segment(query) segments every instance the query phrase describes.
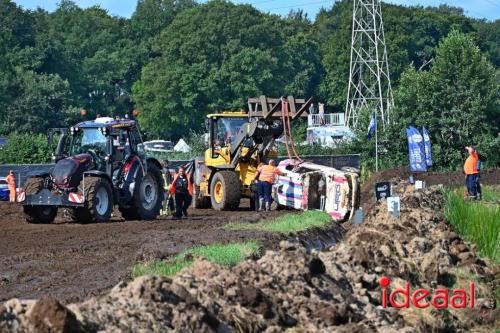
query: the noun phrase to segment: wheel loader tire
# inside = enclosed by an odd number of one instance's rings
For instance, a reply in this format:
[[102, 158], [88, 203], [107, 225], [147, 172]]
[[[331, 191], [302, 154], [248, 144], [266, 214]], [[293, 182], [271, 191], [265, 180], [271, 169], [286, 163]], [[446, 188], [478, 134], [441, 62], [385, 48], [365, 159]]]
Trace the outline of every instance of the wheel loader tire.
[[85, 206], [71, 209], [68, 209], [67, 213], [72, 221], [80, 223], [101, 222], [105, 222], [110, 220], [113, 209], [113, 192], [111, 184], [106, 178], [100, 177], [85, 177], [85, 184], [84, 192], [85, 196]]
[[[23, 206], [23, 209], [25, 216], [27, 222], [36, 224], [39, 223], [52, 223], [57, 215], [57, 207], [51, 206]], [[28, 178], [24, 185], [24, 188], [26, 195], [32, 195], [36, 194], [42, 190], [44, 186], [44, 178], [38, 177], [32, 177]]]
[[239, 208], [242, 190], [242, 187], [240, 179], [237, 173], [233, 171], [219, 171], [213, 176], [210, 187], [211, 189], [211, 202], [213, 209], [220, 211], [225, 210], [235, 210]]
[[134, 188], [134, 194], [129, 208], [120, 207], [120, 211], [124, 219], [129, 220], [154, 220], [160, 213], [160, 212], [164, 198], [163, 183], [163, 178], [160, 169], [155, 164], [148, 162], [147, 169], [147, 173], [144, 177], [141, 171], [138, 172]]
[[200, 193], [199, 186], [194, 186], [193, 190], [193, 208], [198, 209], [206, 209], [211, 208], [211, 201], [209, 196], [201, 196]]

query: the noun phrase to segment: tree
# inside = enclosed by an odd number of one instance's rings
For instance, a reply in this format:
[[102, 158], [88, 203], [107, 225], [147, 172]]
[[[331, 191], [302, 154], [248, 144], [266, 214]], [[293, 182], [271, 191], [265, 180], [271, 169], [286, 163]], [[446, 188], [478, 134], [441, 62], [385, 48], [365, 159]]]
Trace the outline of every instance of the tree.
[[[404, 149], [404, 136], [402, 132], [405, 126], [413, 125], [420, 126], [426, 126], [429, 130], [435, 151], [434, 157], [436, 164], [440, 167], [454, 169], [462, 162], [464, 145], [478, 144], [480, 148], [491, 149], [490, 144], [498, 131], [499, 109], [498, 83], [496, 79], [495, 69], [480, 51], [470, 36], [454, 30], [442, 40], [436, 50], [436, 57], [429, 71], [418, 71], [412, 66], [403, 74], [400, 85], [395, 93], [397, 108], [393, 118], [399, 120], [392, 129], [391, 136], [402, 138], [394, 141], [390, 151], [396, 151]], [[494, 159], [496, 156], [486, 156], [487, 159]]]
[[247, 98], [262, 95], [279, 96], [287, 94], [304, 94], [313, 91], [319, 59], [314, 57], [316, 44], [308, 40], [303, 28], [308, 25], [298, 19], [283, 20], [278, 17], [265, 15], [248, 5], [236, 5], [221, 1], [213, 1], [206, 4], [181, 12], [156, 40], [154, 49], [160, 56], [154, 59], [143, 68], [140, 80], [134, 86], [134, 99], [138, 108], [141, 112], [139, 120], [142, 126], [149, 128], [154, 135], [179, 137], [189, 129], [199, 130], [203, 124], [204, 117], [207, 113], [230, 109], [237, 109], [246, 105]]

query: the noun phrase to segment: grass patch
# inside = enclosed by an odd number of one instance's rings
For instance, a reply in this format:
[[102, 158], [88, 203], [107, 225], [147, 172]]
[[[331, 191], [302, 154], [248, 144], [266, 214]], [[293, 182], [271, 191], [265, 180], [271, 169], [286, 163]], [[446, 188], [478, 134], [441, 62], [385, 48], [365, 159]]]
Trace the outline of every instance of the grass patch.
[[227, 244], [215, 244], [203, 246], [196, 246], [180, 253], [171, 259], [145, 263], [139, 263], [133, 266], [132, 274], [134, 278], [139, 276], [152, 274], [157, 275], [172, 276], [184, 268], [191, 266], [196, 257], [202, 257], [217, 264], [227, 266], [233, 266], [241, 262], [251, 255], [260, 254], [260, 246], [257, 242], [251, 241], [246, 242]]
[[[483, 204], [479, 201], [466, 201], [450, 190], [445, 193], [446, 204], [445, 202], [445, 216], [448, 221], [453, 224], [458, 232], [468, 240], [478, 246], [481, 255], [488, 257], [499, 263], [500, 261], [500, 205]], [[483, 193], [493, 197], [500, 194], [491, 188], [483, 187]]]
[[482, 199], [486, 201], [500, 201], [500, 186], [483, 186], [482, 189]]
[[252, 230], [289, 234], [305, 230], [313, 227], [317, 227], [321, 228], [324, 227], [332, 222], [332, 218], [324, 212], [318, 211], [306, 211], [299, 214], [286, 214], [270, 221], [264, 221], [257, 223], [230, 223], [224, 227], [233, 230]]

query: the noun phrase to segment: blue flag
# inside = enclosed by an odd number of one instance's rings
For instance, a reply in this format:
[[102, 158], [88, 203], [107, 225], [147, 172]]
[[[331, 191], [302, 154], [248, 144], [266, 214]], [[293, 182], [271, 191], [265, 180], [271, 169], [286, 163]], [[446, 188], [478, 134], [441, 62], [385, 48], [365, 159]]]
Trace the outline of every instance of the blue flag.
[[423, 142], [424, 144], [425, 160], [427, 167], [429, 167], [433, 165], [432, 156], [431, 143], [429, 134], [426, 128], [424, 126], [422, 129]]
[[425, 154], [423, 141], [423, 137], [417, 129], [413, 127], [409, 127], [406, 131], [407, 133], [409, 156], [410, 167], [411, 171], [416, 172], [423, 172], [427, 171], [427, 168], [425, 160]]
[[373, 132], [374, 133], [376, 131], [377, 127], [376, 113], [373, 113], [368, 127], [367, 139], [370, 140]]

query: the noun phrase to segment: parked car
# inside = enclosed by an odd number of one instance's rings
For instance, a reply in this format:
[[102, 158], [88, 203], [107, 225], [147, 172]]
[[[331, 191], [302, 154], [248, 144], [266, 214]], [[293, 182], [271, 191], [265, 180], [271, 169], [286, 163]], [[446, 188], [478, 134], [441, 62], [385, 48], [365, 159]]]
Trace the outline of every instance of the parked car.
[[144, 143], [144, 147], [146, 151], [155, 152], [172, 152], [174, 148], [174, 144], [170, 141], [162, 140], [151, 140], [153, 141], [148, 141]]
[[0, 201], [9, 201], [9, 191], [7, 182], [6, 177], [0, 177]]

